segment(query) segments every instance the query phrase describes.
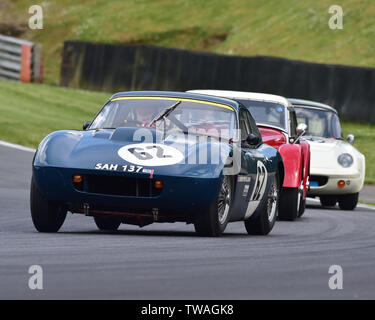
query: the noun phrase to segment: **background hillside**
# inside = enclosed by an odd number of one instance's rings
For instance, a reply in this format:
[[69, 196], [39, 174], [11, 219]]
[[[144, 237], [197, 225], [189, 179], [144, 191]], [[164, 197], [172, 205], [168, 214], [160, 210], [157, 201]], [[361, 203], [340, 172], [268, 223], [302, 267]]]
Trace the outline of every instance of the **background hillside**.
[[344, 12], [344, 30], [329, 30], [328, 25], [329, 15], [328, 8], [334, 3], [330, 0], [238, 0], [234, 1], [220, 0], [172, 0], [134, 0], [130, 1], [118, 0], [65, 0], [45, 1], [41, 3], [44, 9], [44, 30], [29, 30], [27, 26], [29, 6], [36, 2], [28, 0], [0, 0], [0, 33], [6, 33], [35, 41], [43, 44], [45, 67], [45, 82], [58, 84], [59, 78], [61, 54], [64, 40], [73, 39], [119, 43], [145, 43], [163, 46], [240, 55], [260, 55], [277, 56], [316, 62], [354, 65], [375, 67], [375, 0], [340, 0], [338, 4], [342, 5]]

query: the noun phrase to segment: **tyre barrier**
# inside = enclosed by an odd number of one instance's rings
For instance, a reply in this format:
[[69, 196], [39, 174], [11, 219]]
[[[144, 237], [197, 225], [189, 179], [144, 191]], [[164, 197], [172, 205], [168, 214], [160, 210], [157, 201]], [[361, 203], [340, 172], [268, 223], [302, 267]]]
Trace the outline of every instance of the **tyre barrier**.
[[337, 108], [341, 116], [345, 119], [375, 123], [375, 69], [370, 68], [312, 63], [279, 58], [258, 56], [250, 57], [234, 56], [167, 48], [146, 45], [112, 44], [95, 43], [76, 41], [66, 41], [64, 45], [60, 82], [62, 86], [109, 92], [133, 90], [156, 90], [183, 91], [191, 89], [211, 89], [234, 90], [262, 92], [278, 94], [283, 96], [317, 101], [329, 104]]
[[11, 37], [0, 35], [0, 80], [12, 80], [26, 82], [43, 82], [43, 66], [41, 56], [41, 45], [32, 43], [32, 42]]

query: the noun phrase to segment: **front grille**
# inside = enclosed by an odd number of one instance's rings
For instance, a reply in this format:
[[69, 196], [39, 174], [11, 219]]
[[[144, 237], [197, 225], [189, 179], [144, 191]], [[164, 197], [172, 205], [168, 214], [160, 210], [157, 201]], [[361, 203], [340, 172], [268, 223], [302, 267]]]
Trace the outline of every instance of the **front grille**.
[[98, 175], [83, 175], [83, 183], [74, 183], [75, 188], [80, 191], [91, 193], [99, 194], [120, 196], [139, 197], [155, 197], [160, 195], [160, 189], [156, 189], [153, 184], [153, 179], [126, 177], [120, 176]]
[[314, 176], [314, 175], [310, 177], [310, 185], [313, 187], [320, 186], [318, 187], [326, 185], [328, 181], [328, 177], [326, 176]]

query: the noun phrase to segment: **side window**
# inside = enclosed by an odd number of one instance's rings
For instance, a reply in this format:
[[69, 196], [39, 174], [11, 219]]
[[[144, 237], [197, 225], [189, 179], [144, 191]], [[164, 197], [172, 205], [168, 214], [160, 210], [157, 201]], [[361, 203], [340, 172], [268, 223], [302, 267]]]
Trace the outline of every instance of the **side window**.
[[239, 126], [241, 133], [241, 140], [245, 140], [247, 138], [251, 131], [248, 120], [246, 116], [246, 113], [244, 109], [240, 109], [239, 120]]
[[255, 134], [261, 138], [261, 135], [255, 121], [252, 116], [250, 112], [247, 109], [246, 115], [247, 115], [249, 126], [250, 124], [251, 133]]
[[290, 131], [290, 136], [292, 137], [296, 137], [297, 135], [297, 120], [296, 113], [294, 109], [290, 109], [289, 113]]
[[332, 117], [332, 130], [331, 130], [333, 134], [336, 138], [342, 138], [343, 136], [339, 119], [337, 115], [335, 113]]

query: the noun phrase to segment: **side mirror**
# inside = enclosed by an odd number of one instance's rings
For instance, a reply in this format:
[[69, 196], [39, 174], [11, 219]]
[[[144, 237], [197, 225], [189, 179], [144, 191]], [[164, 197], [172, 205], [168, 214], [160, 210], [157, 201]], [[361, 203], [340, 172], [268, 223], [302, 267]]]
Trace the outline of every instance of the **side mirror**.
[[349, 134], [346, 139], [348, 143], [352, 144], [354, 141], [354, 135], [353, 134]]
[[91, 122], [90, 121], [86, 121], [83, 125], [83, 130], [86, 130], [91, 124]]
[[294, 144], [298, 142], [303, 135], [306, 134], [308, 128], [306, 124], [304, 123], [300, 123], [297, 127], [297, 137], [295, 139], [291, 139], [290, 143], [294, 143]]
[[306, 124], [304, 123], [300, 123], [297, 127], [297, 136], [299, 136], [299, 137], [305, 134], [306, 133], [308, 128]]
[[245, 140], [249, 145], [254, 146], [259, 144], [261, 140], [259, 136], [255, 134], [252, 133], [251, 132]]

